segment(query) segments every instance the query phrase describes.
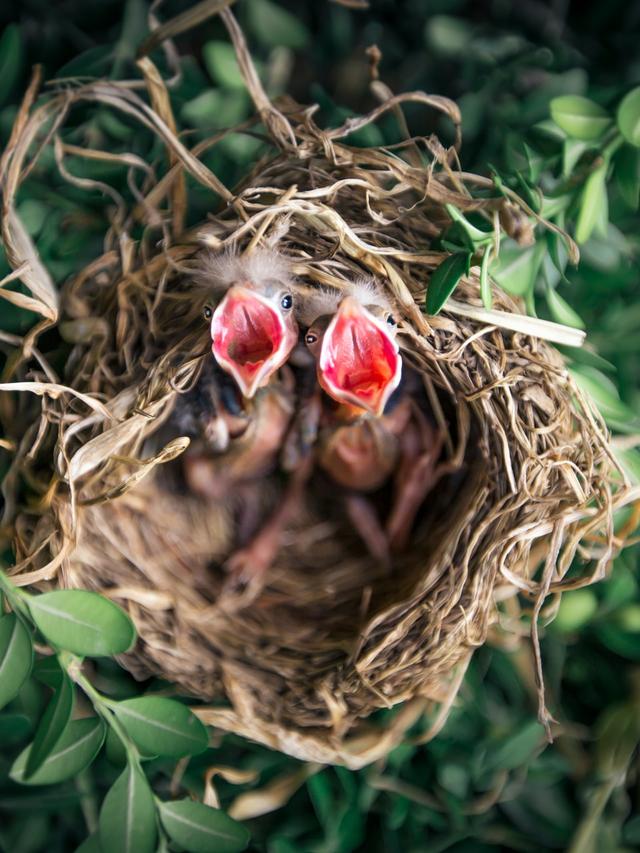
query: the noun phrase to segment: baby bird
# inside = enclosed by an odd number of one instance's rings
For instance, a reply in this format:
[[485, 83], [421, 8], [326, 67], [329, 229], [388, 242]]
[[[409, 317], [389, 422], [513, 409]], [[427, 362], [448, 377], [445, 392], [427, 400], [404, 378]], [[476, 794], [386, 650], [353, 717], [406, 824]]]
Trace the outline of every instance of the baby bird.
[[189, 448], [171, 464], [172, 488], [182, 489], [214, 508], [223, 506], [229, 511], [235, 532], [233, 536], [235, 550], [223, 565], [229, 574], [223, 593], [235, 596], [249, 587], [256, 593], [264, 575], [276, 556], [283, 526], [300, 500], [301, 476], [294, 472], [284, 485], [278, 475], [278, 459], [293, 414], [293, 390], [289, 373], [261, 389], [250, 399], [244, 398], [231, 376], [223, 371], [213, 358], [205, 357], [201, 372], [193, 388], [178, 398], [170, 419], [163, 429], [160, 438], [165, 441], [178, 435], [187, 435], [191, 440]]
[[[316, 314], [305, 334], [305, 344], [316, 364], [318, 382], [327, 395], [319, 408], [312, 398], [301, 411], [319, 411], [316, 462], [334, 481], [345, 489], [347, 510], [354, 525], [373, 556], [384, 562], [389, 562], [391, 551], [401, 551], [406, 545], [416, 516], [427, 494], [441, 475], [437, 465], [444, 438], [431, 424], [414, 397], [414, 376], [410, 374], [396, 394], [402, 375], [402, 361], [395, 338], [397, 326], [390, 304], [379, 286], [374, 281], [359, 281], [349, 286], [345, 295], [337, 291], [318, 291], [315, 299], [310, 294], [301, 317], [303, 322]], [[388, 483], [392, 483], [393, 498], [386, 522], [381, 524], [373, 503], [363, 495], [381, 490]]]
[[213, 298], [219, 300], [215, 308], [207, 308], [211, 324], [212, 352], [218, 364], [234, 378], [245, 398], [252, 398], [258, 389], [268, 384], [274, 374], [285, 362], [298, 340], [298, 330], [294, 310], [293, 280], [287, 259], [275, 250], [259, 248], [244, 256], [229, 252], [205, 256], [201, 263], [199, 278], [204, 287], [210, 289]]

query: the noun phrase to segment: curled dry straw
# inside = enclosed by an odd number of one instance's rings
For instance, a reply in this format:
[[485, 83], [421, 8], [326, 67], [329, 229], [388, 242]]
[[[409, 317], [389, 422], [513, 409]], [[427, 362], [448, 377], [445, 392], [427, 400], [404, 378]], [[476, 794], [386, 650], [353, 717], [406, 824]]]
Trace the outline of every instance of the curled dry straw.
[[[139, 60], [148, 98], [132, 85], [101, 81], [60, 86], [36, 104], [37, 77], [28, 92], [3, 159], [3, 237], [8, 259], [32, 295], [2, 295], [38, 312], [42, 319], [25, 338], [2, 335], [9, 354], [3, 379], [22, 394], [3, 396], [1, 413], [13, 459], [5, 482], [4, 530], [18, 553], [12, 579], [19, 584], [89, 588], [104, 591], [131, 612], [142, 642], [123, 662], [137, 675], [158, 674], [214, 705], [197, 710], [205, 721], [306, 759], [359, 766], [388, 752], [434, 701], [441, 707], [425, 737], [433, 736], [445, 718], [472, 653], [496, 622], [510, 630], [514, 611], [500, 602], [530, 602], [536, 651], [538, 619], [546, 597], [602, 578], [620, 542], [613, 535], [612, 510], [628, 498], [623, 476], [610, 456], [605, 427], [569, 377], [559, 354], [545, 342], [446, 312], [429, 319], [420, 310], [432, 271], [447, 255], [430, 247], [450, 221], [445, 204], [527, 229], [531, 213], [518, 198], [492, 194], [490, 181], [458, 171], [455, 149], [445, 150], [436, 139], [411, 139], [387, 149], [351, 147], [344, 137], [411, 100], [442, 111], [459, 130], [459, 113], [452, 102], [418, 93], [394, 97], [377, 87], [384, 100], [370, 115], [321, 131], [311, 110], [284, 100], [276, 109], [261, 89], [236, 22], [227, 10], [225, 18], [260, 116], [240, 129], [252, 133], [261, 121], [268, 150], [241, 186], [232, 193], [199, 158], [225, 135], [221, 133], [189, 149], [176, 133], [167, 88], [150, 58]], [[208, 350], [201, 315], [204, 297], [192, 278], [201, 244], [247, 250], [276, 237], [301, 279], [336, 286], [365, 271], [381, 279], [401, 318], [401, 342], [406, 360], [421, 374], [434, 414], [447, 428], [452, 473], [424, 507], [409, 551], [388, 575], [374, 564], [344, 522], [302, 508], [261, 596], [249, 607], [229, 610], [217, 601], [223, 573], [211, 568], [230, 548], [228, 508], [212, 509], [162, 490], [158, 472], [188, 444], [178, 437], [149, 458], [144, 442], [165, 421], [181, 391], [191, 386]], [[61, 175], [76, 186], [108, 192], [114, 202], [103, 254], [64, 285], [60, 297], [15, 211], [16, 194], [44, 151], [52, 145]], [[70, 146], [61, 137], [67, 116], [77, 105], [109, 107], [138, 123], [167, 146], [166, 170], [159, 176], [135, 154], [115, 154]], [[111, 187], [73, 176], [65, 162], [69, 155], [120, 163], [129, 170], [133, 199], [125, 200]], [[211, 192], [211, 216], [206, 224], [187, 229], [187, 175]], [[39, 346], [42, 333], [54, 325], [68, 347], [60, 377]], [[466, 305], [480, 305], [477, 266], [456, 291]], [[402, 702], [406, 705], [377, 726], [363, 721], [369, 713]], [[502, 293], [495, 294], [497, 308], [519, 313], [519, 306]], [[543, 716], [542, 669], [537, 663]]]

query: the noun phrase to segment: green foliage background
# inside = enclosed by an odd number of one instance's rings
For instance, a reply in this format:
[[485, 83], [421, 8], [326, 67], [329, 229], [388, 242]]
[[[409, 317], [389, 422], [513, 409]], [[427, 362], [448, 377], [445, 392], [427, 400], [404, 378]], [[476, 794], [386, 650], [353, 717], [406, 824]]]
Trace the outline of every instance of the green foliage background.
[[[284, 808], [250, 822], [252, 848], [270, 853], [373, 851], [377, 853], [516, 850], [629, 851], [640, 848], [638, 741], [640, 737], [640, 593], [637, 548], [630, 548], [617, 561], [610, 580], [564, 597], [557, 620], [545, 629], [542, 644], [550, 709], [558, 720], [556, 741], [549, 747], [537, 722], [531, 653], [524, 642], [507, 651], [486, 647], [477, 653], [445, 730], [430, 745], [398, 748], [385, 763], [356, 773], [327, 768], [309, 777]], [[579, 151], [574, 141], [543, 133], [534, 126], [549, 119], [551, 99], [568, 95], [587, 95], [614, 117], [621, 98], [640, 82], [640, 5], [616, 0], [594, 4], [533, 0], [400, 0], [373, 0], [369, 11], [353, 11], [329, 2], [241, 0], [235, 8], [271, 94], [287, 91], [302, 102], [318, 101], [327, 123], [372, 106], [364, 48], [375, 42], [382, 49], [381, 77], [395, 92], [418, 88], [458, 99], [464, 115], [462, 161], [467, 170], [522, 177], [520, 191], [553, 195], [564, 168], [576, 185], [562, 222], [573, 230], [585, 200], [584, 179], [600, 149]], [[637, 198], [640, 174], [637, 158], [621, 166], [613, 159], [593, 208], [601, 218], [583, 246], [580, 266], [559, 273], [532, 266], [525, 296], [542, 315], [585, 324], [595, 356], [576, 365], [613, 427], [632, 435], [640, 433], [640, 249]], [[5, 143], [32, 65], [43, 62], [46, 76], [133, 76], [135, 49], [147, 32], [147, 0], [5, 1], [0, 12], [0, 135]], [[15, 758], [31, 740], [56, 680], [37, 670], [0, 715], [0, 849], [18, 853], [72, 851], [95, 829], [103, 797], [122, 772], [123, 752], [113, 737], [93, 765], [69, 781], [54, 786], [20, 785], [8, 777]], [[214, 20], [178, 39], [185, 77], [175, 93], [178, 117], [194, 142], [215, 128], [234, 124], [251, 112], [222, 26]], [[33, 176], [20, 199], [20, 211], [50, 270], [60, 282], [100, 250], [103, 201], [72, 190], [45, 170]], [[298, 762], [229, 737], [189, 762], [179, 791], [201, 795], [204, 769], [213, 764], [257, 771], [262, 785], [297, 772]], [[141, 150], [131, 126], [104, 115], [77, 126], [77, 140], [101, 148], [116, 144], [152, 159], [158, 152]], [[112, 701], [133, 699], [143, 690], [162, 691], [162, 685], [137, 685], [110, 660], [97, 657], [92, 670], [92, 683]], [[256, 155], [252, 140], [233, 141], [209, 165], [231, 186]], [[160, 799], [171, 800], [174, 757], [145, 760], [146, 773]], [[415, 133], [447, 132], [432, 116], [409, 108], [408, 122]], [[0, 327], [24, 332], [33, 318], [1, 304]], [[223, 807], [242, 789], [223, 781], [218, 785]], [[369, 145], [386, 140], [384, 123], [357, 141]], [[159, 9], [165, 19], [189, 5], [171, 1]], [[207, 201], [196, 190], [195, 218], [205, 214]], [[628, 467], [640, 474], [637, 456], [627, 455]], [[606, 190], [608, 217], [601, 221]], [[548, 300], [550, 287], [561, 301]]]

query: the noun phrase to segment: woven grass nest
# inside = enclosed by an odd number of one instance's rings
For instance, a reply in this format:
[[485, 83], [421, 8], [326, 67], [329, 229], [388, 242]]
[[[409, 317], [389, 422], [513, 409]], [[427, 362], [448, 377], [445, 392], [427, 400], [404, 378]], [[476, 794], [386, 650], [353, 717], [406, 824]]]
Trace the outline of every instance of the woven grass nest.
[[[270, 149], [233, 193], [198, 158], [225, 135], [221, 133], [190, 151], [176, 134], [167, 89], [148, 57], [139, 60], [148, 92], [112, 82], [66, 83], [34, 105], [39, 81], [31, 83], [3, 161], [3, 238], [10, 262], [31, 293], [29, 304], [43, 319], [25, 338], [2, 338], [10, 351], [4, 378], [19, 395], [4, 395], [2, 415], [7, 438], [16, 445], [5, 487], [5, 527], [16, 551], [13, 582], [45, 588], [84, 588], [102, 591], [131, 613], [141, 640], [121, 662], [136, 676], [159, 675], [199, 701], [197, 712], [205, 722], [307, 760], [360, 766], [387, 753], [430, 708], [427, 738], [442, 725], [472, 654], [493, 629], [537, 635], [538, 618], [553, 611], [561, 592], [602, 578], [619, 544], [613, 534], [612, 515], [623, 478], [611, 456], [603, 424], [568, 376], [559, 352], [536, 337], [481, 321], [478, 269], [473, 267], [441, 314], [428, 318], [422, 309], [431, 274], [447, 255], [430, 247], [450, 222], [445, 204], [498, 217], [513, 237], [528, 240], [533, 213], [515, 196], [497, 194], [489, 180], [459, 171], [454, 149], [446, 150], [434, 139], [412, 139], [388, 149], [352, 148], [343, 138], [409, 99], [443, 111], [458, 132], [459, 112], [448, 100], [417, 93], [393, 97], [378, 83], [382, 104], [369, 115], [331, 130], [320, 130], [312, 112], [285, 100], [276, 107], [268, 101], [255, 76], [240, 32], [228, 10], [224, 15], [259, 114], [239, 131], [261, 133]], [[424, 379], [424, 394], [447, 435], [445, 454], [452, 470], [424, 504], [408, 550], [385, 571], [369, 555], [335, 506], [303, 505], [257, 598], [247, 607], [229, 608], [220, 603], [224, 560], [234, 546], [227, 517], [232, 500], [215, 508], [161, 488], [163, 466], [174, 464], [188, 442], [177, 435], [149, 456], [148, 441], [167, 420], [181, 393], [192, 385], [210, 351], [207, 326], [202, 322], [203, 290], [193, 284], [202, 249], [248, 251], [275, 239], [301, 281], [340, 288], [353, 276], [372, 275], [383, 285], [401, 320], [399, 338], [404, 360]], [[124, 113], [164, 142], [167, 152], [164, 174], [144, 174], [135, 204], [113, 195], [115, 204], [102, 255], [57, 290], [21, 224], [13, 206], [20, 187], [43, 152], [52, 146], [63, 177], [78, 186], [95, 189], [96, 183], [75, 178], [65, 167], [66, 154], [93, 156], [62, 143], [59, 131], [76, 105], [98, 105]], [[187, 175], [212, 192], [209, 220], [187, 228]], [[494, 307], [517, 319], [523, 308], [496, 289]], [[50, 360], [45, 345], [54, 326], [67, 346]], [[373, 712], [400, 704], [401, 710], [366, 721]], [[119, 155], [123, 167], [139, 168], [134, 155]]]

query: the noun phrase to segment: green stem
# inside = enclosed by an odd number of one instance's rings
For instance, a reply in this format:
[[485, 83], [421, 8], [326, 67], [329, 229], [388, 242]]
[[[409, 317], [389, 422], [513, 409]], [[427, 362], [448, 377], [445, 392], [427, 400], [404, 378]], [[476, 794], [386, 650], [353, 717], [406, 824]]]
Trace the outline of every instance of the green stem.
[[621, 147], [624, 142], [622, 135], [618, 133], [603, 149], [602, 154], [605, 159], [608, 164], [617, 150]]
[[30, 614], [28, 604], [29, 594], [12, 584], [9, 578], [1, 568], [0, 570], [0, 589], [4, 594], [14, 611], [19, 613], [31, 622]]
[[588, 810], [576, 830], [567, 853], [588, 853], [596, 849], [596, 835], [601, 816], [608, 801], [619, 782], [615, 777], [604, 782], [596, 788], [591, 797]]
[[96, 712], [115, 733], [121, 741], [126, 752], [128, 760], [140, 767], [140, 753], [112, 709], [114, 703], [98, 691], [87, 677], [82, 672], [82, 658], [65, 651], [58, 653], [57, 657], [61, 667], [65, 670], [71, 679], [87, 696], [91, 701]]

